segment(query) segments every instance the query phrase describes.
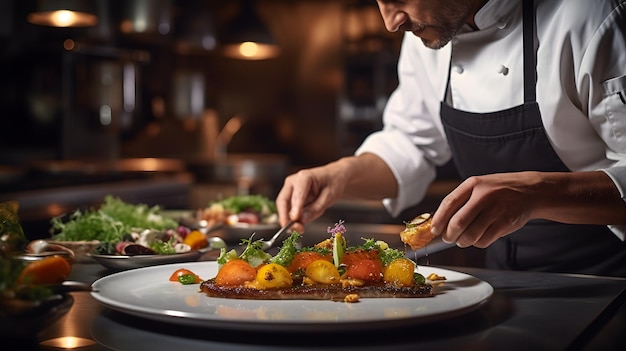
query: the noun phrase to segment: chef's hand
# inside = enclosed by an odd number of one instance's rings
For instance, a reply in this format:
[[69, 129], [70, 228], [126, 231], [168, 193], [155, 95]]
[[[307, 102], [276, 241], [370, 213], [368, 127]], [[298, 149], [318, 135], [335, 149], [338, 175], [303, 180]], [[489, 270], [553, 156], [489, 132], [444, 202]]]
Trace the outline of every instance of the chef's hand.
[[443, 199], [432, 220], [431, 226], [433, 234], [441, 234], [444, 242], [455, 243], [460, 247], [474, 246], [483, 248], [488, 246], [499, 238], [520, 228], [530, 219], [528, 203], [529, 191], [529, 177], [520, 177], [518, 173], [510, 173], [471, 177], [463, 182]]
[[607, 174], [601, 171], [592, 172], [524, 172], [497, 174], [470, 177], [444, 198], [432, 219], [432, 232], [436, 235], [442, 235], [443, 242], [454, 243], [461, 247], [475, 246], [481, 248], [487, 247], [499, 238], [509, 234], [524, 226], [529, 220], [539, 218], [570, 224], [623, 224], [626, 217], [626, 208], [618, 190]]
[[337, 172], [338, 164], [332, 163], [323, 166], [301, 170], [294, 174], [290, 175], [286, 178], [283, 186], [276, 199], [277, 209], [281, 225], [285, 225], [291, 219], [298, 221], [291, 228], [301, 233], [304, 231], [303, 225], [318, 218], [323, 214], [325, 210], [333, 204], [342, 196], [345, 180], [342, 175]]
[[320, 217], [326, 209], [342, 198], [377, 200], [389, 197], [395, 197], [397, 193], [397, 183], [393, 174], [385, 162], [375, 154], [365, 153], [358, 156], [345, 157], [323, 166], [302, 170], [287, 177], [276, 199], [276, 204], [281, 225], [285, 225], [290, 219], [298, 222], [291, 228], [303, 233], [303, 225]]

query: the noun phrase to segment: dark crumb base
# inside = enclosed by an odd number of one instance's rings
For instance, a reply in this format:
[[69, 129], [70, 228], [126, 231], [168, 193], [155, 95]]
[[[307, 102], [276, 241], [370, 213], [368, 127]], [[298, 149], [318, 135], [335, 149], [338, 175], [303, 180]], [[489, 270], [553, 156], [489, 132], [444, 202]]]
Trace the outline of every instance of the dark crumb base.
[[211, 297], [238, 299], [279, 300], [343, 300], [347, 295], [356, 294], [361, 298], [413, 298], [430, 297], [434, 296], [433, 287], [429, 284], [422, 284], [411, 287], [397, 287], [383, 284], [358, 287], [352, 286], [343, 288], [339, 285], [301, 285], [286, 289], [272, 289], [260, 290], [242, 287], [227, 287], [215, 285], [214, 278], [201, 283], [200, 287], [200, 291]]

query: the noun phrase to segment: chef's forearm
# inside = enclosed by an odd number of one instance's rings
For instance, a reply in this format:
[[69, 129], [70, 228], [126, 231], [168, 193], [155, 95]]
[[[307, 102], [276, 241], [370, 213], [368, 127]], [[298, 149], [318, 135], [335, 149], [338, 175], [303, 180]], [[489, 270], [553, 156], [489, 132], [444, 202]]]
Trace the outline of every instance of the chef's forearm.
[[344, 196], [347, 198], [353, 198], [373, 200], [380, 200], [397, 196], [398, 187], [397, 182], [392, 172], [385, 162], [379, 157], [371, 153], [365, 153], [358, 156], [352, 156], [343, 158], [337, 161], [341, 166], [342, 172], [346, 172], [347, 180]]
[[590, 224], [619, 225], [626, 224], [626, 205], [622, 198], [618, 189], [615, 184], [607, 174], [601, 171], [591, 172], [551, 173], [542, 173], [544, 187], [534, 216], [564, 223], [577, 224]]

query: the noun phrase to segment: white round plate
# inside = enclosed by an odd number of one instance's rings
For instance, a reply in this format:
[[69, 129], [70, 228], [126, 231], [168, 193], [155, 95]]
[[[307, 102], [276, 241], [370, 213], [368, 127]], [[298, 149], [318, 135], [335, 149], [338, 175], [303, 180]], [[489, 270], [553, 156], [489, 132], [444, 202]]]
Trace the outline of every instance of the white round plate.
[[199, 291], [199, 284], [185, 285], [169, 281], [170, 275], [180, 268], [189, 269], [204, 279], [213, 278], [217, 272], [217, 263], [212, 261], [165, 265], [136, 269], [117, 273], [101, 278], [93, 283], [94, 292], [90, 293], [94, 298], [109, 308], [140, 317], [171, 323], [224, 329], [266, 331], [329, 331], [352, 330], [370, 327], [392, 327], [409, 323], [418, 324], [456, 316], [476, 309], [488, 300], [493, 293], [492, 285], [468, 274], [429, 266], [419, 266], [418, 271], [425, 276], [433, 272], [447, 278], [444, 284], [437, 287], [435, 297], [413, 298], [382, 298], [362, 299], [356, 303], [337, 302], [322, 300], [252, 300], [217, 298], [209, 297]]

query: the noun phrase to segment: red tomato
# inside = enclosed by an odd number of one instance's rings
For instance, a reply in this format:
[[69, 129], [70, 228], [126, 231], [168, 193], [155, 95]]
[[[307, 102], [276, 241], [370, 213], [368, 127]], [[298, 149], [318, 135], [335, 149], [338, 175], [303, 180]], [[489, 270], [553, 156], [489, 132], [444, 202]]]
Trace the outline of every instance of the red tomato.
[[196, 283], [200, 283], [202, 280], [198, 275], [191, 271], [187, 269], [183, 268], [177, 270], [169, 277], [169, 281], [171, 281], [178, 282], [179, 277], [185, 275], [194, 275], [196, 278]]
[[370, 260], [374, 262], [378, 265], [378, 270], [382, 271], [383, 267], [382, 261], [380, 259], [379, 252], [376, 250], [366, 250], [358, 249], [360, 250], [346, 252], [343, 256], [341, 262], [342, 263], [349, 267], [355, 264], [360, 261], [365, 260]]
[[382, 274], [381, 269], [379, 263], [373, 260], [369, 259], [364, 259], [359, 261], [358, 261], [348, 267], [346, 275], [349, 278], [357, 279], [365, 281], [374, 282], [378, 282], [382, 280]]
[[293, 259], [291, 263], [288, 268], [288, 272], [292, 273], [300, 269], [305, 269], [308, 265], [314, 261], [324, 259], [329, 261], [333, 261], [330, 255], [322, 255], [321, 253], [313, 251], [306, 251], [304, 252], [299, 252], [295, 254]]

